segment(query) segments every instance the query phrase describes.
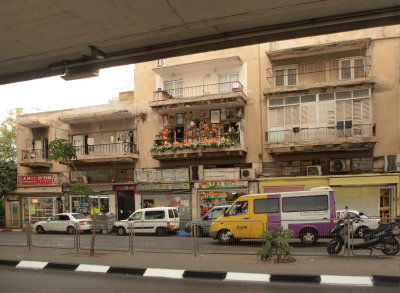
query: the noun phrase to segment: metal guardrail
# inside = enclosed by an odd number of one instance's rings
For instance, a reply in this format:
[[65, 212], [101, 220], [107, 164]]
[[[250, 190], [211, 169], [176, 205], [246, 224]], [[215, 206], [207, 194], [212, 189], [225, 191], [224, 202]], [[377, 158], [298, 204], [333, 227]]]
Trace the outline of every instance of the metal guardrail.
[[136, 143], [124, 142], [122, 143], [117, 143], [99, 144], [84, 146], [75, 146], [77, 156], [92, 155], [116, 154], [121, 153], [136, 153]]
[[[210, 239], [209, 235], [199, 233], [198, 226], [194, 225], [192, 230], [188, 233], [184, 232], [182, 227], [186, 227], [187, 222], [180, 222], [178, 233], [145, 233], [152, 228], [144, 227], [142, 223], [130, 223], [125, 235], [119, 236], [114, 233], [95, 233], [95, 251], [114, 251], [127, 252], [133, 254], [139, 252], [182, 253], [197, 255], [202, 254], [233, 254], [256, 255], [259, 250], [264, 243], [264, 239], [255, 234], [274, 229], [279, 226], [290, 229], [294, 231], [294, 237], [290, 239], [289, 243], [292, 248], [292, 255], [296, 256], [303, 255], [327, 255], [327, 244], [332, 238], [329, 232], [330, 228], [334, 226], [334, 220], [320, 219], [309, 221], [300, 220], [280, 221], [271, 221], [267, 222], [246, 220], [240, 221], [224, 221], [225, 229], [234, 230], [232, 240], [221, 244], [219, 240]], [[8, 246], [44, 248], [83, 250], [89, 250], [93, 234], [80, 230], [80, 226], [76, 225], [72, 234], [62, 232], [39, 234], [33, 230], [30, 223], [25, 223], [24, 228], [12, 232], [6, 229], [0, 232], [0, 246]], [[349, 219], [346, 232], [350, 244], [356, 244], [363, 241], [362, 234], [378, 226], [379, 219], [368, 218], [356, 224]], [[326, 233], [318, 233], [316, 242], [308, 243], [301, 238], [304, 233], [310, 232], [313, 225], [326, 225]], [[356, 250], [344, 246], [339, 255], [348, 256], [369, 255], [370, 251], [366, 249]], [[247, 230], [248, 235], [242, 235], [243, 239], [238, 239], [237, 230]], [[165, 221], [153, 221], [153, 226], [165, 227]], [[385, 256], [382, 252], [374, 249], [374, 255]], [[396, 239], [400, 240], [398, 235]], [[399, 252], [396, 256], [400, 256]]]

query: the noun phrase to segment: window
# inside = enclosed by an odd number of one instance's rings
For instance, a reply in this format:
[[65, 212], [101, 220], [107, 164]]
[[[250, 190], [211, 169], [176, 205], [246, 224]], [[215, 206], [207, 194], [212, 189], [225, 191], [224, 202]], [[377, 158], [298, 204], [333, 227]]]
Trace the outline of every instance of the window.
[[319, 211], [328, 210], [328, 195], [318, 195], [316, 196], [310, 196], [292, 197], [288, 197], [282, 198], [282, 212], [291, 212], [314, 211]]
[[254, 212], [255, 214], [264, 213], [275, 213], [279, 212], [279, 199], [277, 198], [268, 198], [264, 199], [258, 199], [254, 200]]
[[297, 83], [297, 68], [279, 68], [274, 70], [275, 82], [275, 86], [281, 86], [296, 85]]
[[358, 78], [361, 78], [366, 76], [364, 58], [359, 57], [355, 58], [343, 59], [339, 61], [340, 73], [340, 79], [342, 80]]
[[228, 215], [231, 216], [237, 215], [246, 214], [248, 209], [248, 202], [246, 201], [239, 201], [238, 203], [237, 201], [229, 211]]
[[75, 214], [71, 214], [72, 217], [78, 220], [79, 219], [83, 219], [87, 218], [83, 215], [81, 214], [77, 214], [73, 213]]
[[175, 208], [173, 211], [176, 219], [177, 218], [179, 217], [179, 216], [178, 212]]
[[182, 98], [183, 96], [183, 80], [174, 80], [170, 81], [165, 81], [164, 86], [165, 90], [169, 93], [168, 94], [175, 98]]
[[164, 210], [161, 210], [157, 211], [146, 211], [145, 214], [145, 220], [154, 220], [165, 219], [165, 214]]
[[55, 215], [51, 217], [50, 220], [53, 221], [58, 221], [59, 219], [59, 215]]
[[134, 213], [129, 219], [130, 221], [134, 221], [141, 220], [142, 216], [142, 212], [136, 212], [138, 213]]
[[173, 210], [170, 209], [168, 210], [169, 218], [172, 218], [173, 220], [174, 216]]
[[239, 74], [237, 73], [231, 73], [229, 74], [223, 74], [219, 75], [219, 89], [220, 93], [223, 93], [235, 91], [239, 89], [239, 82], [238, 84], [239, 78]]
[[209, 215], [208, 214], [208, 219], [213, 220], [217, 219], [220, 216], [224, 213], [224, 209], [216, 209], [212, 211], [211, 211]]
[[69, 221], [70, 219], [68, 215], [60, 215], [59, 218], [60, 221]]
[[[281, 142], [286, 140], [295, 141], [300, 139], [304, 141], [309, 141], [341, 136], [336, 130], [337, 123], [348, 126], [348, 133], [342, 133], [348, 136], [358, 135], [367, 136], [371, 135], [368, 125], [371, 123], [371, 92], [370, 88], [362, 88], [353, 90], [288, 97], [272, 98], [268, 100], [268, 143]], [[294, 133], [300, 135], [292, 135], [292, 131]]]

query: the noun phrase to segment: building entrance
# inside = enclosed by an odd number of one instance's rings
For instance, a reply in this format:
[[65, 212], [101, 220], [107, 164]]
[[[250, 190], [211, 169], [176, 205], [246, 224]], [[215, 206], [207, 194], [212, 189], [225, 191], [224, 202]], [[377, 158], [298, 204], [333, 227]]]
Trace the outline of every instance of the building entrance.
[[118, 199], [118, 220], [120, 220], [127, 219], [135, 210], [135, 202], [134, 191], [118, 191], [117, 195]]

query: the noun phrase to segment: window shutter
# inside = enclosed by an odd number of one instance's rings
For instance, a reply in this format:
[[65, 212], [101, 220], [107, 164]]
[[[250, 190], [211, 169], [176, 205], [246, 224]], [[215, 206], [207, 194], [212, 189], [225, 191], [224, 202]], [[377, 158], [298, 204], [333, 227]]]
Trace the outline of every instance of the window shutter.
[[351, 77], [351, 64], [350, 60], [343, 60], [340, 62], [341, 66], [341, 79], [350, 79]]
[[275, 70], [275, 86], [284, 86], [284, 70]]
[[358, 125], [362, 124], [361, 109], [361, 101], [359, 100], [355, 100], [353, 103], [353, 119], [354, 125]]
[[295, 68], [293, 69], [288, 69], [288, 85], [296, 85], [297, 83], [296, 73], [296, 69]]

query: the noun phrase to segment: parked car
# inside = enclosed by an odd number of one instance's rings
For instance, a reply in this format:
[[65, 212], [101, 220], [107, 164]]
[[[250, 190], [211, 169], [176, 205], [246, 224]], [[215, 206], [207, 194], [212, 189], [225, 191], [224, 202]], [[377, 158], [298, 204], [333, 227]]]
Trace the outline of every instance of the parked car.
[[48, 232], [66, 232], [73, 235], [78, 224], [80, 231], [85, 231], [89, 232], [92, 228], [92, 219], [83, 215], [79, 213], [59, 213], [61, 214], [56, 214], [44, 221], [40, 221], [35, 223], [33, 227], [34, 231], [40, 234]]
[[[355, 232], [354, 236], [363, 238], [369, 230], [373, 230], [378, 228], [381, 223], [381, 219], [377, 217], [369, 217], [362, 212], [360, 212], [356, 210], [348, 210], [347, 214], [347, 218], [350, 219], [360, 218], [360, 221], [353, 222], [353, 231], [356, 231]], [[335, 213], [337, 213], [337, 219], [343, 218], [345, 210], [339, 210]]]
[[209, 236], [209, 232], [211, 223], [217, 219], [220, 216], [224, 214], [226, 210], [231, 206], [229, 205], [226, 205], [222, 206], [218, 206], [213, 208], [209, 211], [202, 217], [200, 218], [187, 223], [185, 230], [188, 234], [192, 232], [192, 227], [194, 226], [198, 226], [198, 230], [199, 236]]
[[128, 219], [115, 222], [113, 225], [113, 232], [115, 232], [121, 236], [126, 234], [132, 227], [136, 233], [154, 233], [157, 235], [164, 235], [176, 233], [179, 228], [180, 219], [177, 208], [171, 207], [156, 207], [154, 208], [148, 208], [140, 209], [131, 214], [131, 215]]

